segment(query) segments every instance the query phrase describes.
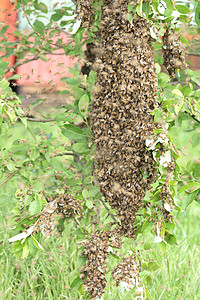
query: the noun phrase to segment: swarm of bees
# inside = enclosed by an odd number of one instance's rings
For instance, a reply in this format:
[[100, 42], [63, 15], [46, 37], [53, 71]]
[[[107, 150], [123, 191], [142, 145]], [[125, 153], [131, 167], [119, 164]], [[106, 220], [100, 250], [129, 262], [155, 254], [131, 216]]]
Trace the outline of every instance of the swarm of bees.
[[122, 244], [120, 238], [115, 231], [105, 231], [103, 232], [97, 232], [91, 235], [90, 239], [84, 242], [84, 249], [83, 253], [87, 258], [87, 262], [84, 266], [81, 273], [80, 277], [83, 278], [86, 292], [90, 295], [90, 299], [100, 298], [104, 292], [105, 286], [106, 288], [107, 283], [105, 279], [106, 272], [108, 271], [106, 264], [110, 250], [111, 251], [111, 247], [120, 248]]
[[[156, 127], [151, 113], [155, 106], [156, 102], [157, 80], [154, 64], [153, 55], [153, 51], [150, 42], [150, 33], [148, 27], [148, 21], [136, 15], [131, 23], [126, 19], [121, 17], [127, 12], [128, 1], [110, 1], [106, 0], [104, 4], [101, 23], [99, 30], [100, 41], [92, 51], [95, 53], [96, 60], [94, 65], [97, 72], [97, 81], [94, 90], [94, 94], [91, 112], [91, 125], [93, 137], [96, 147], [95, 174], [100, 187], [101, 192], [112, 208], [115, 208], [120, 219], [121, 223], [121, 234], [130, 237], [134, 237], [135, 229], [133, 225], [136, 217], [136, 212], [143, 206], [143, 198], [151, 183], [154, 181], [156, 172], [155, 163], [151, 152], [146, 149], [145, 142], [146, 138], [151, 135]], [[149, 173], [148, 179], [144, 180], [143, 177], [143, 173]]]
[[86, 60], [84, 64], [81, 69], [81, 72], [84, 74], [89, 75], [89, 74], [92, 69], [92, 65], [94, 64], [95, 59], [95, 55], [93, 51], [93, 50], [95, 47], [96, 46], [92, 43], [88, 43], [86, 46], [85, 57], [86, 55]]
[[93, 4], [93, 0], [87, 0], [81, 1], [83, 0], [78, 0], [76, 4], [75, 14], [76, 14], [78, 19], [81, 19], [81, 23], [82, 27], [89, 28], [93, 25], [94, 19], [94, 13]]
[[116, 285], [119, 286], [120, 284], [127, 290], [131, 290], [134, 286], [138, 287], [140, 284], [139, 274], [137, 265], [135, 255], [123, 258], [123, 259], [121, 263], [116, 266], [112, 272], [112, 276], [115, 281], [116, 281]]
[[[66, 218], [70, 219], [71, 218], [75, 219], [79, 218], [84, 217], [82, 203], [74, 197], [70, 195], [66, 188], [63, 193], [58, 190], [52, 191], [52, 196], [47, 196], [44, 190], [40, 191], [40, 194], [42, 194], [47, 202], [44, 207], [42, 211], [35, 215], [30, 217], [29, 220], [34, 219], [32, 218], [38, 217], [34, 224], [31, 224], [34, 228], [33, 232], [37, 232], [41, 231], [43, 235], [47, 238], [51, 236], [56, 233], [59, 234], [59, 230], [58, 221], [59, 218]], [[32, 195], [34, 191], [30, 188], [27, 192], [23, 193], [24, 192], [18, 192], [18, 197], [20, 197], [21, 206], [21, 210], [25, 209], [24, 208], [24, 202], [26, 195]], [[31, 214], [27, 212], [22, 219], [24, 219]], [[23, 226], [28, 230], [27, 224], [26, 226], [25, 221]], [[15, 220], [18, 221], [20, 220]]]
[[82, 208], [82, 204], [76, 199], [73, 196], [66, 192], [67, 193], [58, 194], [54, 194], [50, 197], [46, 197], [48, 202], [45, 206], [43, 210], [41, 211], [39, 219], [36, 224], [35, 229], [36, 227], [36, 231], [39, 230], [42, 232], [45, 237], [49, 237], [55, 233], [55, 229], [57, 224], [57, 217], [62, 218], [68, 218], [72, 217], [74, 218], [83, 217]]
[[177, 69], [183, 69], [187, 67], [187, 63], [186, 63], [183, 50], [184, 48], [183, 44], [181, 43], [180, 38], [176, 33], [173, 28], [168, 27], [165, 33], [162, 38], [163, 42], [163, 47], [162, 47], [164, 63], [163, 63], [167, 70], [170, 76], [174, 77]]
[[[97, 72], [97, 80], [93, 90], [93, 100], [91, 106], [91, 129], [96, 149], [95, 167], [94, 174], [99, 185], [101, 192], [105, 199], [116, 212], [120, 223], [116, 228], [118, 237], [122, 235], [134, 239], [136, 229], [134, 224], [138, 210], [143, 207], [143, 198], [156, 178], [158, 167], [153, 157], [152, 151], [147, 150], [146, 140], [154, 134], [154, 129], [160, 128], [163, 124], [155, 124], [151, 113], [156, 106], [157, 78], [155, 68], [148, 20], [142, 18], [136, 14], [130, 24], [127, 18], [127, 12], [128, 0], [104, 0], [100, 25], [96, 34], [99, 39], [87, 45], [86, 56], [88, 63], [87, 73], [91, 68]], [[106, 269], [106, 263], [111, 240], [108, 232], [100, 233], [93, 233], [90, 239], [86, 241], [84, 253], [87, 258], [87, 263], [82, 272], [85, 288], [90, 298], [94, 299], [101, 296], [106, 285], [105, 277]], [[169, 73], [173, 75], [176, 67], [183, 68], [185, 63], [179, 41], [173, 42], [173, 34], [170, 38], [171, 31], [167, 30], [163, 38], [164, 61]], [[134, 255], [123, 260], [111, 273], [118, 286], [121, 281], [127, 289], [139, 284], [139, 275]], [[167, 179], [160, 193], [163, 205], [160, 209], [166, 221], [171, 221], [172, 200]], [[173, 162], [168, 166], [169, 172], [173, 172], [174, 166]], [[82, 1], [82, 7], [87, 6], [88, 1]], [[87, 25], [91, 22], [91, 8]], [[131, 4], [135, 6], [140, 2], [135, 0]], [[115, 246], [120, 245], [119, 239]]]

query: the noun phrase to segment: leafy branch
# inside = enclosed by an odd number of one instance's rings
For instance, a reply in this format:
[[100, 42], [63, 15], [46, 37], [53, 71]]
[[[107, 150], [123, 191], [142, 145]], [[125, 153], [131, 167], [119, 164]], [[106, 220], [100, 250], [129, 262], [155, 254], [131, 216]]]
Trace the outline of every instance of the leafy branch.
[[[19, 167], [18, 168], [18, 169], [9, 175], [8, 176], [4, 181], [0, 183], [0, 187], [3, 185], [10, 179], [18, 173], [19, 173], [19, 171], [23, 168]], [[74, 153], [65, 152], [63, 153], [59, 153], [54, 155], [53, 153], [50, 157], [51, 158], [53, 158], [61, 156], [71, 156], [69, 155], [74, 156], [78, 154]], [[46, 160], [47, 159], [43, 159], [42, 161]]]

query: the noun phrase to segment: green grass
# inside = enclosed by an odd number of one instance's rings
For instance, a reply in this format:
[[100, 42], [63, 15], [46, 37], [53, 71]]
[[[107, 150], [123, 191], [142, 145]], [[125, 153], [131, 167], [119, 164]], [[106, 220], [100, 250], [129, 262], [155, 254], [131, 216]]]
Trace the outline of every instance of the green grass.
[[[9, 215], [4, 208], [5, 215], [1, 209], [1, 227], [0, 232], [1, 238], [0, 253], [0, 299], [6, 300], [19, 299], [82, 299], [78, 291], [70, 289], [70, 285], [77, 276], [79, 267], [77, 256], [78, 255], [77, 246], [73, 238], [70, 238], [70, 232], [75, 225], [73, 223], [69, 224], [62, 237], [57, 238], [43, 239], [42, 244], [46, 252], [39, 252], [35, 258], [29, 258], [25, 260], [17, 260], [12, 252], [12, 245], [9, 245], [8, 240], [10, 233], [6, 219]], [[162, 253], [161, 248], [156, 243], [153, 251], [157, 256], [161, 268], [151, 273], [152, 281], [148, 287], [151, 293], [152, 297], [156, 300], [160, 299], [164, 300], [187, 299], [199, 299], [200, 291], [200, 278], [199, 274], [200, 264], [200, 205], [195, 202], [189, 206], [186, 212], [177, 214], [177, 229], [178, 245], [167, 248], [166, 256]], [[104, 300], [125, 299], [131, 299], [131, 293], [122, 293], [119, 288], [116, 288], [113, 281], [106, 289]], [[151, 255], [151, 250], [145, 251], [144, 256]]]

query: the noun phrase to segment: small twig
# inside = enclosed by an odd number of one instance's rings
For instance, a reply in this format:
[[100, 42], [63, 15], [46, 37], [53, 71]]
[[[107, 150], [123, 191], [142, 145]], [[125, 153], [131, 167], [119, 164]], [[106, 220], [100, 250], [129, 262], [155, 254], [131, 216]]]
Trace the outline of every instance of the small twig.
[[29, 121], [36, 122], [44, 122], [42, 123], [49, 122], [53, 122], [56, 120], [52, 118], [53, 119], [37, 119], [29, 117], [25, 118]]
[[11, 178], [19, 172], [21, 168], [20, 168], [14, 172], [7, 177], [1, 184], [0, 182], [0, 187], [4, 184]]
[[188, 56], [190, 55], [191, 56], [196, 56], [200, 57], [200, 53], [193, 53], [188, 52], [184, 53]]
[[200, 124], [200, 120], [196, 119], [195, 115], [190, 114], [189, 112], [185, 111], [185, 113], [191, 117], [192, 119], [193, 117], [193, 121], [194, 120]]
[[100, 198], [101, 199], [99, 199], [104, 206], [108, 213], [115, 222], [115, 223], [119, 224], [119, 223], [115, 218], [113, 214], [112, 214], [107, 206], [104, 201]]
[[78, 155], [74, 153], [65, 152], [63, 153], [56, 154], [50, 157], [51, 158], [57, 157], [60, 156], [72, 155], [73, 156]]
[[167, 267], [169, 279], [169, 284], [171, 284], [171, 278], [170, 269], [170, 265], [168, 255], [167, 253], [166, 256]]
[[12, 67], [8, 68], [5, 72], [5, 74], [11, 71], [16, 69], [18, 67], [32, 61], [39, 59], [39, 55], [35, 55], [33, 58], [29, 59], [26, 60], [22, 62], [18, 62], [13, 65]]

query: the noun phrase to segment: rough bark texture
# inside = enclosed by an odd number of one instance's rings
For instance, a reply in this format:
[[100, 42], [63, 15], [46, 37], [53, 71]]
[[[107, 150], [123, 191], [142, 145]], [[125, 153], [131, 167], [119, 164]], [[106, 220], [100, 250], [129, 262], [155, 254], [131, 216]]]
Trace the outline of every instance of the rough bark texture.
[[[156, 101], [157, 79], [155, 71], [152, 48], [149, 40], [150, 36], [148, 26], [148, 22], [144, 19], [136, 15], [131, 25], [127, 18], [127, 11], [128, 1], [115, 1], [105, 0], [102, 11], [102, 19], [99, 31], [100, 41], [94, 51], [96, 58], [94, 66], [97, 72], [97, 81], [94, 91], [94, 95], [91, 114], [92, 124], [92, 132], [96, 148], [95, 174], [100, 186], [101, 192], [112, 208], [115, 208], [121, 221], [121, 233], [129, 237], [134, 237], [134, 230], [133, 224], [136, 217], [136, 212], [143, 206], [143, 198], [154, 179], [155, 173], [155, 162], [150, 151], [146, 150], [146, 146], [145, 142], [146, 138], [153, 134], [153, 130], [156, 126], [153, 120], [151, 113], [155, 106]], [[144, 179], [144, 174], [148, 176]]]

